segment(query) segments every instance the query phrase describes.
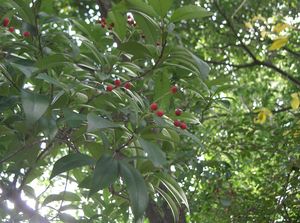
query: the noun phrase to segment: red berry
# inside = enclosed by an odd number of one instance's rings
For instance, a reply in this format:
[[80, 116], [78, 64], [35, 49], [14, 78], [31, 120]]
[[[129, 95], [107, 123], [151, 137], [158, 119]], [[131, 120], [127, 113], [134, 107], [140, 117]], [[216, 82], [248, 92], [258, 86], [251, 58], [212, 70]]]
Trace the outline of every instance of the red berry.
[[110, 92], [114, 89], [112, 85], [108, 85], [106, 88], [106, 90]]
[[9, 32], [13, 33], [15, 29], [13, 28], [15, 27], [11, 27], [7, 30], [9, 30]]
[[124, 86], [126, 89], [130, 89], [132, 86], [130, 82], [126, 82], [124, 85]]
[[101, 23], [106, 23], [106, 18], [104, 17], [101, 18]]
[[121, 85], [121, 81], [118, 79], [117, 78], [114, 82], [115, 86], [118, 87]]
[[153, 103], [150, 105], [150, 109], [153, 111], [157, 110], [158, 108], [158, 107], [157, 103]]
[[5, 17], [7, 18], [4, 18], [3, 22], [3, 26], [6, 27], [8, 26], [10, 22], [9, 18]]
[[171, 90], [171, 92], [175, 94], [177, 91], [178, 90], [176, 86], [172, 86], [170, 90]]
[[174, 126], [179, 127], [181, 126], [181, 122], [179, 120], [175, 120], [174, 122]]
[[129, 20], [132, 18], [129, 14], [127, 17], [128, 21]]
[[182, 110], [177, 108], [175, 111], [176, 116], [180, 116], [182, 112]]
[[186, 123], [182, 122], [181, 121], [180, 128], [184, 130], [185, 129], [187, 129], [187, 127]]
[[26, 31], [23, 33], [24, 38], [25, 37], [29, 37], [30, 36], [30, 32]]
[[156, 113], [156, 114], [158, 117], [162, 117], [164, 114], [165, 113], [161, 110], [158, 110]]
[[106, 27], [106, 24], [105, 23], [101, 23], [101, 27], [104, 28]]

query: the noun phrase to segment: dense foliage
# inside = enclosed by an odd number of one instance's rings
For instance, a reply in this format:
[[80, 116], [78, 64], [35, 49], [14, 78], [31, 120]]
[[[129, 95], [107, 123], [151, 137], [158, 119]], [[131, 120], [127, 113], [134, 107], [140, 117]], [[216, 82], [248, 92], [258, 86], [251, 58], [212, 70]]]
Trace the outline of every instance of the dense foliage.
[[198, 1], [150, 0], [93, 1], [49, 0], [0, 0], [0, 163], [0, 217], [2, 222], [148, 222], [152, 223], [191, 222], [298, 222], [300, 218], [300, 163], [299, 130], [300, 80], [299, 76], [300, 40], [299, 35], [300, 23], [299, 4], [298, 0], [280, 1], [275, 0], [259, 1], [208, 0]]

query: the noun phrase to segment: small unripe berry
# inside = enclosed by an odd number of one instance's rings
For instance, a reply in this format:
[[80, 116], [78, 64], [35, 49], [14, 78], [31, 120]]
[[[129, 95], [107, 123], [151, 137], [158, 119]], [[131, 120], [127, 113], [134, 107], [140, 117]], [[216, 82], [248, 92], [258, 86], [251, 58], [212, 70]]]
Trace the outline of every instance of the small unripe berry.
[[165, 113], [161, 110], [158, 110], [156, 113], [156, 114], [158, 117], [162, 117], [164, 114]]
[[6, 27], [8, 26], [10, 22], [9, 18], [5, 17], [7, 18], [4, 18], [3, 22], [3, 26]]
[[130, 82], [126, 82], [124, 85], [124, 86], [126, 89], [130, 89], [132, 86]]
[[13, 28], [15, 27], [11, 27], [7, 30], [9, 30], [9, 32], [13, 33], [15, 29]]
[[178, 108], [175, 110], [175, 112], [176, 116], [180, 116], [182, 112], [182, 110]]
[[181, 126], [181, 122], [179, 120], [175, 120], [174, 122], [174, 126], [179, 127]]
[[142, 39], [145, 39], [146, 37], [143, 33], [141, 36]]
[[176, 93], [178, 89], [177, 90], [177, 86], [172, 86], [170, 90], [174, 95]]
[[150, 105], [150, 109], [153, 111], [157, 110], [158, 108], [158, 107], [157, 103], [153, 103]]
[[26, 31], [23, 33], [24, 38], [25, 37], [29, 37], [30, 36], [30, 32]]
[[112, 85], [108, 85], [106, 88], [107, 91], [111, 92], [113, 90], [113, 86]]
[[156, 44], [156, 46], [160, 46], [161, 45], [159, 41], [157, 41]]
[[187, 127], [186, 123], [182, 122], [181, 121], [180, 128], [184, 130], [188, 128]]

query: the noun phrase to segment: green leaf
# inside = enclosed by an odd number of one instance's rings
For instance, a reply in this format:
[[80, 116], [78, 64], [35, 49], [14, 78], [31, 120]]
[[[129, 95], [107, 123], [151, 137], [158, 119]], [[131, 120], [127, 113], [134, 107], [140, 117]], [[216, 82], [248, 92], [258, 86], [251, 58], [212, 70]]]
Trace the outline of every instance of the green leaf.
[[61, 173], [66, 172], [73, 169], [84, 166], [88, 165], [92, 165], [95, 163], [93, 159], [89, 156], [84, 154], [78, 153], [74, 153], [76, 154], [70, 154], [65, 156], [61, 158], [57, 161], [55, 162], [50, 178], [51, 179]]
[[125, 3], [129, 11], [130, 10], [134, 10], [139, 11], [145, 13], [150, 16], [153, 17], [157, 17], [157, 15], [153, 8], [149, 5], [143, 2], [144, 1], [136, 0], [125, 0]]
[[45, 200], [44, 200], [42, 205], [44, 206], [54, 201], [62, 201], [60, 200], [69, 201], [79, 201], [81, 200], [79, 196], [76, 194], [71, 192], [65, 191], [62, 192], [58, 194], [52, 194], [46, 197]]
[[17, 69], [23, 73], [27, 78], [30, 78], [34, 72], [36, 72], [38, 69], [36, 67], [28, 65], [16, 63], [11, 63], [11, 66]]
[[99, 190], [109, 186], [115, 182], [117, 180], [118, 176], [118, 161], [114, 159], [110, 156], [106, 154], [105, 153], [97, 162], [95, 168], [93, 177], [91, 190], [89, 194], [89, 196], [93, 195], [95, 193]]
[[139, 138], [139, 142], [144, 151], [148, 154], [148, 158], [152, 161], [154, 166], [158, 167], [163, 165], [166, 164], [166, 156], [164, 152], [162, 151], [158, 145], [146, 140], [142, 138]]
[[42, 73], [38, 75], [37, 74], [36, 78], [39, 79], [43, 80], [48, 83], [51, 84], [52, 84], [63, 89], [67, 91], [68, 90], [67, 86], [63, 83], [50, 76], [45, 73]]
[[161, 39], [160, 29], [158, 23], [151, 17], [146, 14], [139, 11], [136, 11], [134, 17], [137, 23], [142, 30], [144, 35], [145, 35], [145, 41], [148, 43], [154, 44], [155, 43]]
[[20, 14], [22, 18], [26, 21], [31, 24], [34, 24], [34, 15], [33, 10], [29, 7], [29, 3], [22, 0], [14, 0], [10, 1], [10, 4], [15, 7]]
[[193, 5], [187, 5], [176, 9], [171, 17], [170, 21], [173, 22], [184, 20], [195, 19], [199, 19], [205, 17], [210, 16], [214, 13], [209, 12], [205, 9], [199, 6]]
[[120, 50], [130, 54], [139, 59], [144, 57], [151, 56], [151, 54], [146, 47], [141, 44], [137, 42], [126, 42], [121, 44], [119, 44], [121, 45], [117, 48], [120, 49]]
[[161, 17], [165, 17], [168, 11], [172, 5], [173, 4], [173, 0], [149, 0], [149, 3], [153, 8]]
[[148, 203], [148, 193], [146, 185], [144, 180], [141, 174], [134, 168], [130, 165], [122, 161], [120, 161], [120, 165], [121, 175], [123, 178], [127, 187], [127, 190], [129, 195], [132, 211], [136, 219], [142, 217], [147, 207]]
[[170, 102], [171, 94], [169, 94], [170, 90], [170, 78], [172, 74], [166, 69], [164, 69], [163, 72], [161, 72], [157, 73], [154, 77], [155, 84], [154, 91], [154, 101], [156, 101], [158, 100], [159, 105], [160, 103], [160, 108], [164, 110], [168, 110], [170, 106]]
[[55, 54], [48, 56], [44, 57], [37, 61], [37, 66], [39, 69], [44, 70], [55, 67], [64, 65], [69, 63], [69, 61], [66, 57], [65, 55], [61, 54]]
[[119, 39], [124, 40], [124, 37], [125, 39], [127, 29], [126, 24], [126, 19], [120, 11], [116, 10], [115, 11], [114, 8], [108, 14], [108, 16], [112, 22], [113, 22], [115, 26], [114, 26], [113, 30], [117, 35]]
[[47, 97], [42, 95], [37, 94], [33, 92], [30, 92], [22, 91], [21, 96], [22, 103], [25, 115], [26, 115], [26, 118], [29, 123], [33, 123], [37, 121], [46, 111], [49, 105], [49, 102]]
[[169, 194], [168, 194], [164, 191], [158, 187], [156, 187], [156, 189], [158, 192], [165, 200], [168, 204], [172, 212], [173, 218], [174, 218], [174, 222], [178, 222], [179, 216], [179, 212], [178, 208], [179, 209], [176, 205], [174, 201]]
[[180, 185], [169, 175], [161, 173], [159, 173], [154, 176], [158, 177], [171, 194], [172, 194], [177, 201], [179, 205], [182, 203], [184, 203], [187, 208], [188, 209], [189, 209], [189, 205], [185, 194]]
[[97, 114], [90, 113], [87, 115], [88, 125], [87, 132], [92, 132], [100, 129], [113, 128], [117, 128], [122, 127], [119, 125], [114, 123], [109, 120], [96, 115]]

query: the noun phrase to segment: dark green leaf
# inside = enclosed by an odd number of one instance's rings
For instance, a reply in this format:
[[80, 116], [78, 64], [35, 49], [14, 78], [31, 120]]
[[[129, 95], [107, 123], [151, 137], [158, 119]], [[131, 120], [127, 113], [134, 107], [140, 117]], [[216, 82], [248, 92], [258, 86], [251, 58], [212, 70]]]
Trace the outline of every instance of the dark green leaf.
[[138, 140], [140, 144], [143, 149], [147, 154], [149, 159], [153, 162], [154, 166], [158, 167], [163, 165], [166, 164], [166, 156], [165, 154], [158, 145], [146, 140], [139, 138], [139, 140]]
[[97, 161], [95, 168], [91, 187], [90, 196], [97, 192], [99, 190], [109, 186], [115, 182], [118, 177], [118, 161], [114, 159], [110, 156], [105, 154]]
[[182, 20], [197, 19], [213, 15], [212, 14], [212, 13], [207, 11], [207, 10], [199, 6], [193, 5], [186, 5], [175, 10], [171, 18], [171, 21], [174, 22]]
[[153, 8], [161, 17], [165, 17], [168, 11], [172, 5], [174, 0], [149, 0], [149, 3]]
[[124, 162], [120, 162], [120, 165], [121, 175], [123, 178], [127, 187], [127, 190], [129, 195], [132, 211], [134, 215], [137, 219], [143, 216], [144, 213], [148, 205], [148, 193], [146, 185], [144, 180], [141, 174], [134, 168], [130, 165]]
[[21, 96], [23, 108], [28, 122], [31, 123], [33, 123], [39, 119], [46, 111], [49, 105], [49, 102], [47, 97], [42, 95], [37, 94], [33, 92], [30, 92], [22, 91], [22, 95]]
[[78, 153], [74, 153], [76, 154], [70, 154], [65, 156], [61, 158], [57, 161], [55, 162], [50, 178], [51, 179], [61, 173], [66, 172], [73, 169], [84, 166], [88, 165], [92, 165], [95, 163], [93, 159], [89, 156], [84, 154]]
[[114, 123], [109, 120], [96, 115], [97, 114], [89, 113], [87, 117], [88, 123], [88, 127], [87, 131], [90, 132], [91, 132], [102, 129], [111, 128], [117, 128], [122, 127], [119, 125]]

